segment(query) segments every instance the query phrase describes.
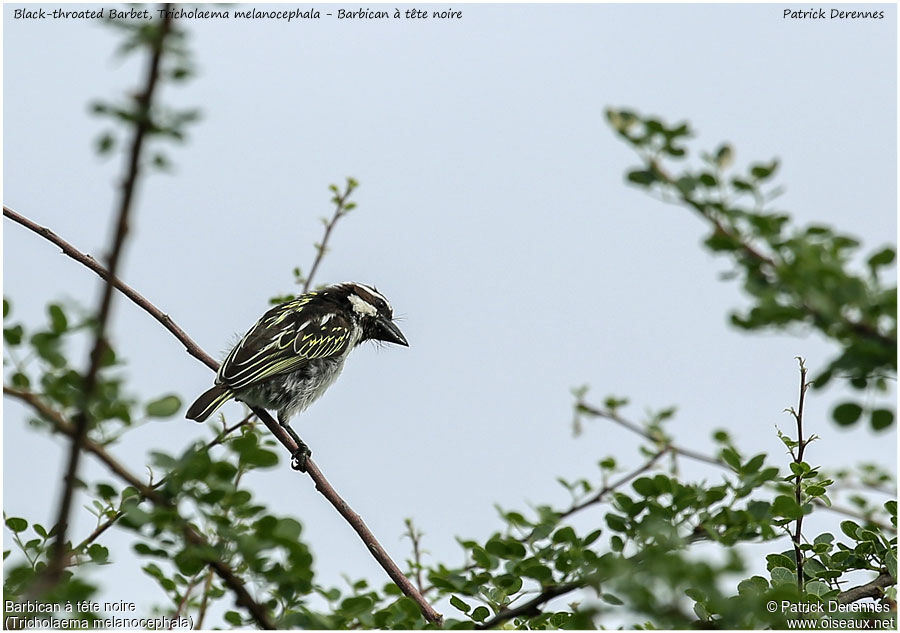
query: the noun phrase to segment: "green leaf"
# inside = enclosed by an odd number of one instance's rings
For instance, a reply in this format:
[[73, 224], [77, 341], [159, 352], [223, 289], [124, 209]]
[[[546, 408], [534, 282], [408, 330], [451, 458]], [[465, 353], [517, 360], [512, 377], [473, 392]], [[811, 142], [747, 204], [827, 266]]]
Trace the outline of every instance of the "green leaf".
[[756, 500], [748, 502], [747, 510], [753, 518], [758, 521], [763, 519], [769, 515], [771, 507], [770, 503], [763, 501]]
[[836, 406], [832, 413], [833, 418], [837, 424], [844, 426], [852, 425], [859, 419], [862, 413], [862, 408], [859, 404], [851, 402], [846, 402]]
[[104, 563], [108, 561], [109, 551], [105, 546], [95, 543], [90, 545], [87, 552], [92, 562], [97, 563]]
[[96, 150], [98, 154], [103, 155], [109, 153], [114, 149], [116, 140], [114, 135], [108, 131], [101, 134], [96, 140]]
[[16, 325], [10, 328], [4, 328], [3, 332], [5, 341], [8, 345], [13, 346], [19, 345], [21, 343], [24, 333], [23, 327], [20, 325]]
[[867, 262], [869, 266], [873, 271], [880, 267], [889, 265], [895, 260], [895, 251], [891, 248], [886, 248], [877, 252], [870, 257]]
[[260, 468], [269, 468], [278, 464], [278, 456], [274, 452], [261, 448], [257, 448], [245, 452], [242, 456], [242, 460], [249, 464], [253, 465]]
[[745, 474], [752, 474], [757, 472], [763, 464], [765, 460], [766, 454], [762, 453], [757, 455], [750, 459], [747, 463], [743, 465], [741, 473]]
[[772, 175], [778, 166], [778, 160], [774, 160], [769, 164], [756, 164], [751, 167], [751, 175], [758, 180], [763, 180]]
[[650, 497], [659, 494], [659, 492], [655, 480], [648, 477], [640, 477], [633, 482], [632, 486], [637, 493], [644, 497]]
[[67, 319], [61, 307], [56, 304], [50, 304], [47, 309], [50, 319], [51, 329], [55, 334], [60, 334], [66, 331], [68, 327]]
[[3, 298], [3, 317], [4, 319], [9, 315], [10, 311], [10, 305], [7, 299]]
[[355, 596], [345, 599], [341, 604], [341, 608], [348, 616], [356, 616], [370, 611], [373, 605], [372, 597], [366, 596]]
[[472, 619], [478, 622], [482, 622], [487, 619], [490, 613], [488, 609], [483, 606], [479, 606], [473, 611], [471, 615]]
[[181, 406], [181, 401], [178, 396], [171, 394], [150, 402], [146, 406], [146, 414], [148, 417], [163, 418], [169, 417], [177, 413]]
[[602, 533], [602, 529], [597, 529], [589, 534], [583, 539], [582, 544], [586, 547], [590, 545], [597, 540]]
[[607, 524], [611, 530], [618, 532], [623, 532], [627, 531], [627, 525], [626, 520], [622, 517], [618, 515], [610, 513], [605, 516]]
[[787, 495], [779, 495], [774, 500], [772, 508], [774, 514], [788, 519], [796, 519], [803, 516], [803, 511], [794, 498]]
[[578, 540], [575, 532], [573, 528], [569, 526], [564, 526], [555, 532], [552, 538], [552, 543], [568, 543], [575, 544]]
[[450, 601], [450, 605], [462, 612], [467, 614], [471, 609], [470, 605], [465, 602], [456, 596], [451, 594]]
[[792, 584], [797, 582], [797, 576], [795, 572], [783, 567], [776, 567], [771, 572], [772, 582], [773, 586], [781, 584]]
[[656, 180], [656, 176], [652, 171], [646, 170], [632, 170], [627, 175], [627, 179], [631, 182], [644, 186], [648, 186]]
[[11, 517], [6, 519], [6, 525], [12, 532], [17, 533], [21, 532], [27, 529], [28, 525], [28, 521], [22, 518]]
[[877, 409], [872, 411], [871, 416], [871, 425], [874, 430], [879, 431], [889, 427], [894, 423], [894, 414], [891, 410], [885, 409]]
[[843, 533], [855, 541], [859, 539], [858, 535], [859, 527], [855, 522], [848, 520], [841, 522], [840, 526]]
[[778, 567], [783, 567], [791, 570], [795, 570], [796, 566], [794, 559], [783, 554], [770, 554], [766, 556], [767, 568], [770, 571]]
[[736, 471], [740, 470], [741, 464], [740, 456], [738, 454], [733, 448], [727, 447], [722, 449], [721, 455], [722, 459], [730, 466]]
[[815, 595], [821, 597], [828, 593], [830, 589], [827, 584], [821, 581], [817, 580], [809, 581], [805, 586], [805, 590], [807, 593]]
[[174, 556], [174, 561], [179, 571], [186, 576], [192, 576], [204, 568], [204, 561], [197, 556], [196, 553], [186, 548]]
[[619, 606], [625, 603], [620, 599], [614, 595], [609, 593], [604, 593], [599, 597], [604, 601], [608, 603]]
[[235, 611], [227, 611], [224, 615], [224, 619], [230, 624], [236, 626], [241, 626], [242, 622], [242, 619], [239, 613]]
[[754, 576], [750, 578], [742, 581], [738, 585], [738, 593], [742, 595], [760, 595], [768, 589], [769, 584], [767, 580], [760, 576]]

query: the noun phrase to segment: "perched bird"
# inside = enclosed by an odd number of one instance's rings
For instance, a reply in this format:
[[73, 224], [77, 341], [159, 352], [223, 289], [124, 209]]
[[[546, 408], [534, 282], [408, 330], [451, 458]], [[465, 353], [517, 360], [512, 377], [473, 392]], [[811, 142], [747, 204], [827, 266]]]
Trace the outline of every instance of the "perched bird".
[[303, 471], [311, 451], [289, 425], [290, 418], [305, 409], [323, 394], [339, 375], [351, 350], [364, 341], [375, 340], [408, 346], [407, 340], [393, 321], [393, 310], [386, 298], [371, 286], [347, 281], [303, 294], [266, 312], [229, 353], [218, 370], [214, 386], [199, 397], [187, 411], [186, 418], [203, 422], [229, 399], [234, 398], [249, 405], [277, 411], [278, 420], [299, 446], [292, 459], [292, 467]]

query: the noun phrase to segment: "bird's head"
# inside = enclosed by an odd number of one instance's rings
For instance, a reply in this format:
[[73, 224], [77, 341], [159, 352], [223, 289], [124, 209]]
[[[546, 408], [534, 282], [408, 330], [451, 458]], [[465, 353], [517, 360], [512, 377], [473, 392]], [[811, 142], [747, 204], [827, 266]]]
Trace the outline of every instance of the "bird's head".
[[344, 309], [348, 310], [363, 330], [362, 341], [369, 340], [377, 340], [400, 345], [408, 346], [408, 342], [393, 320], [393, 309], [387, 299], [372, 286], [354, 282], [346, 282], [333, 286], [339, 301], [343, 302]]

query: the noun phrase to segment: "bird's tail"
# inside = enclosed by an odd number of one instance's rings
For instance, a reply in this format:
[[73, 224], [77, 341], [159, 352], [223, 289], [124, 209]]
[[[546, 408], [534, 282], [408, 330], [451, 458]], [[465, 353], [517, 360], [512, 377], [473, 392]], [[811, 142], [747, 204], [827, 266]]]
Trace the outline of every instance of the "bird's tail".
[[194, 420], [198, 422], [203, 422], [227, 401], [236, 395], [231, 389], [222, 385], [216, 385], [203, 393], [191, 406], [187, 411], [186, 418]]

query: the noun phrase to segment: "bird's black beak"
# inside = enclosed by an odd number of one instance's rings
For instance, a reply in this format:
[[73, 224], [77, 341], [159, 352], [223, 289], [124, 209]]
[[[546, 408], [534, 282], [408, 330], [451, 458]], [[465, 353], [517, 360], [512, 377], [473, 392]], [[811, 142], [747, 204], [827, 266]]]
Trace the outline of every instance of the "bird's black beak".
[[407, 340], [397, 326], [389, 319], [380, 316], [376, 320], [375, 334], [372, 338], [390, 343], [406, 346], [408, 346]]

